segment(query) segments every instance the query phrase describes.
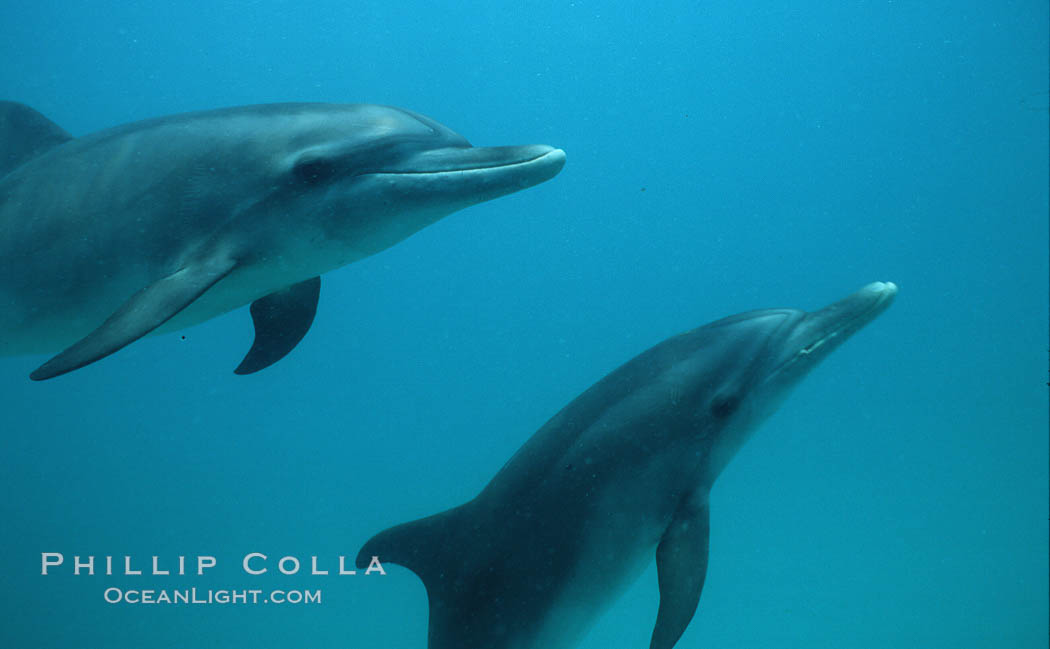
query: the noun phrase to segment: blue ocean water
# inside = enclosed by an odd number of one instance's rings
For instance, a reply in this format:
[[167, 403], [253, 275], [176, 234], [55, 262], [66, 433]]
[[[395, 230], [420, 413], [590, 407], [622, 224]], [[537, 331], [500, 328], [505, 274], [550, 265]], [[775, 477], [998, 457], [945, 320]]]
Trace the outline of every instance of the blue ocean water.
[[[672, 334], [741, 310], [779, 306], [816, 309], [873, 280], [895, 281], [902, 289], [895, 306], [826, 361], [731, 462], [712, 493], [711, 559], [700, 608], [680, 648], [1047, 647], [1048, 637], [1048, 76], [1050, 10], [1045, 2], [956, 3], [816, 2], [774, 7], [761, 3], [609, 3], [183, 2], [8, 2], [0, 6], [0, 97], [30, 104], [75, 135], [142, 118], [221, 106], [279, 101], [371, 102], [398, 105], [430, 115], [480, 145], [547, 143], [566, 150], [568, 166], [549, 183], [459, 212], [381, 254], [324, 276], [316, 324], [291, 357], [248, 378], [231, 373], [251, 341], [248, 314], [242, 310], [177, 334], [144, 339], [109, 358], [50, 383], [26, 379], [43, 357], [0, 358], [0, 647], [425, 647], [428, 601], [416, 575], [392, 565], [385, 576], [281, 576], [278, 557], [318, 558], [330, 570], [379, 530], [471, 499], [525, 440], [563, 405], [624, 361]], [[324, 602], [312, 605], [113, 605], [102, 599], [107, 587], [321, 589]], [[215, 556], [220, 565], [202, 577], [40, 575], [41, 552], [124, 557]], [[582, 648], [646, 647], [657, 607], [656, 573], [651, 567], [590, 632]], [[269, 574], [247, 578], [238, 565], [248, 551], [269, 555]]]

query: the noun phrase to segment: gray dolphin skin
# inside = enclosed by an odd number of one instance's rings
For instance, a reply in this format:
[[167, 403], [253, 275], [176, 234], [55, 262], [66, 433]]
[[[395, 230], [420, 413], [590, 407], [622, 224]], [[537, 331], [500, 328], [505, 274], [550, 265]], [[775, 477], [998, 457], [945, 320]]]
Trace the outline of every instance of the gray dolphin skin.
[[474, 147], [461, 136], [427, 117], [402, 109], [376, 105], [282, 104], [239, 107], [152, 119], [74, 138], [35, 110], [12, 101], [0, 103], [0, 355], [61, 352], [31, 374], [31, 379], [48, 379], [101, 359], [144, 335], [191, 326], [249, 303], [255, 328], [255, 341], [236, 373], [256, 372], [286, 355], [306, 333], [316, 313], [321, 274], [382, 251], [457, 210], [541, 183], [555, 176], [564, 165], [565, 153], [546, 145]]
[[694, 615], [706, 574], [708, 551], [709, 493], [715, 479], [749, 436], [814, 366], [889, 306], [897, 292], [895, 284], [878, 282], [813, 313], [787, 309], [759, 310], [732, 316], [666, 340], [619, 367], [564, 408], [526, 442], [475, 499], [452, 510], [383, 531], [365, 544], [355, 562], [363, 569], [373, 557], [412, 569], [421, 579], [429, 595], [429, 649], [565, 649], [576, 646], [601, 614], [656, 557], [660, 602], [650, 649], [672, 649]]

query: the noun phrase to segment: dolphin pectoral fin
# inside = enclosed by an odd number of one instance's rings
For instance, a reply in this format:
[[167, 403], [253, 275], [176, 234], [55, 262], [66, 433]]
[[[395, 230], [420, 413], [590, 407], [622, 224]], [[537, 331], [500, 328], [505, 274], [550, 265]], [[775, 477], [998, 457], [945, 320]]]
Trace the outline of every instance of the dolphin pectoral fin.
[[660, 599], [657, 619], [651, 640], [650, 649], [672, 649], [692, 619], [699, 601], [707, 570], [709, 538], [709, 508], [705, 498], [702, 504], [687, 502], [677, 513], [665, 532], [658, 546], [656, 554]]
[[171, 318], [229, 273], [237, 263], [226, 256], [186, 267], [142, 289], [133, 295], [99, 327], [31, 373], [30, 378], [34, 380], [44, 380], [75, 370], [111, 354], [147, 334]]
[[253, 301], [250, 309], [255, 331], [255, 338], [249, 351], [234, 372], [241, 375], [253, 373], [268, 367], [285, 356], [302, 340], [314, 320], [320, 292], [320, 277], [314, 277]]

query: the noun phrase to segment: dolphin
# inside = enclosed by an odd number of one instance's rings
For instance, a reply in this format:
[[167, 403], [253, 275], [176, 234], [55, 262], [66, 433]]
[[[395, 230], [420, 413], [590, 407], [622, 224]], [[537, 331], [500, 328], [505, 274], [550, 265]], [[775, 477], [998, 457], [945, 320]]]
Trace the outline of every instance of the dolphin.
[[457, 210], [541, 183], [555, 176], [564, 165], [565, 152], [545, 145], [477, 147], [437, 121], [404, 109], [380, 105], [280, 104], [238, 107], [150, 119], [75, 138], [32, 108], [15, 102], [0, 102], [0, 312], [0, 355], [61, 352], [30, 374], [32, 380], [48, 379], [97, 361], [143, 336], [190, 326], [251, 303], [255, 342], [235, 372], [246, 375], [274, 363], [294, 348], [312, 324], [318, 300], [321, 274], [382, 251]]
[[366, 542], [355, 561], [363, 569], [375, 558], [412, 569], [424, 583], [429, 601], [428, 649], [565, 649], [576, 646], [602, 612], [638, 577], [655, 555], [660, 598], [650, 649], [671, 649], [689, 624], [698, 604], [708, 561], [709, 493], [716, 478], [743, 443], [813, 367], [890, 305], [898, 287], [879, 281], [812, 314], [792, 309], [757, 310], [727, 317], [664, 341], [619, 367], [566, 406], [527, 441], [472, 501], [445, 512], [385, 530]]

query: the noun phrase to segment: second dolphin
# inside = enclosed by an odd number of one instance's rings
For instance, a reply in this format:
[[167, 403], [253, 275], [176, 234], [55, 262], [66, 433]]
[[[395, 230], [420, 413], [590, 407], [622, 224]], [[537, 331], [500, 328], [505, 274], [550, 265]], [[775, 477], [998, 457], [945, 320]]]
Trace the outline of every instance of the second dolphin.
[[745, 441], [813, 367], [890, 305], [898, 287], [880, 281], [813, 313], [789, 309], [758, 310], [728, 317], [662, 342], [617, 369], [574, 400], [531, 437], [474, 500], [446, 512], [388, 529], [366, 542], [356, 562], [362, 569], [375, 557], [410, 568], [423, 580], [430, 601], [429, 649], [565, 649], [575, 646], [603, 612], [656, 556], [660, 601], [650, 649], [672, 649], [693, 617], [705, 578], [708, 558], [709, 493], [715, 479]]

